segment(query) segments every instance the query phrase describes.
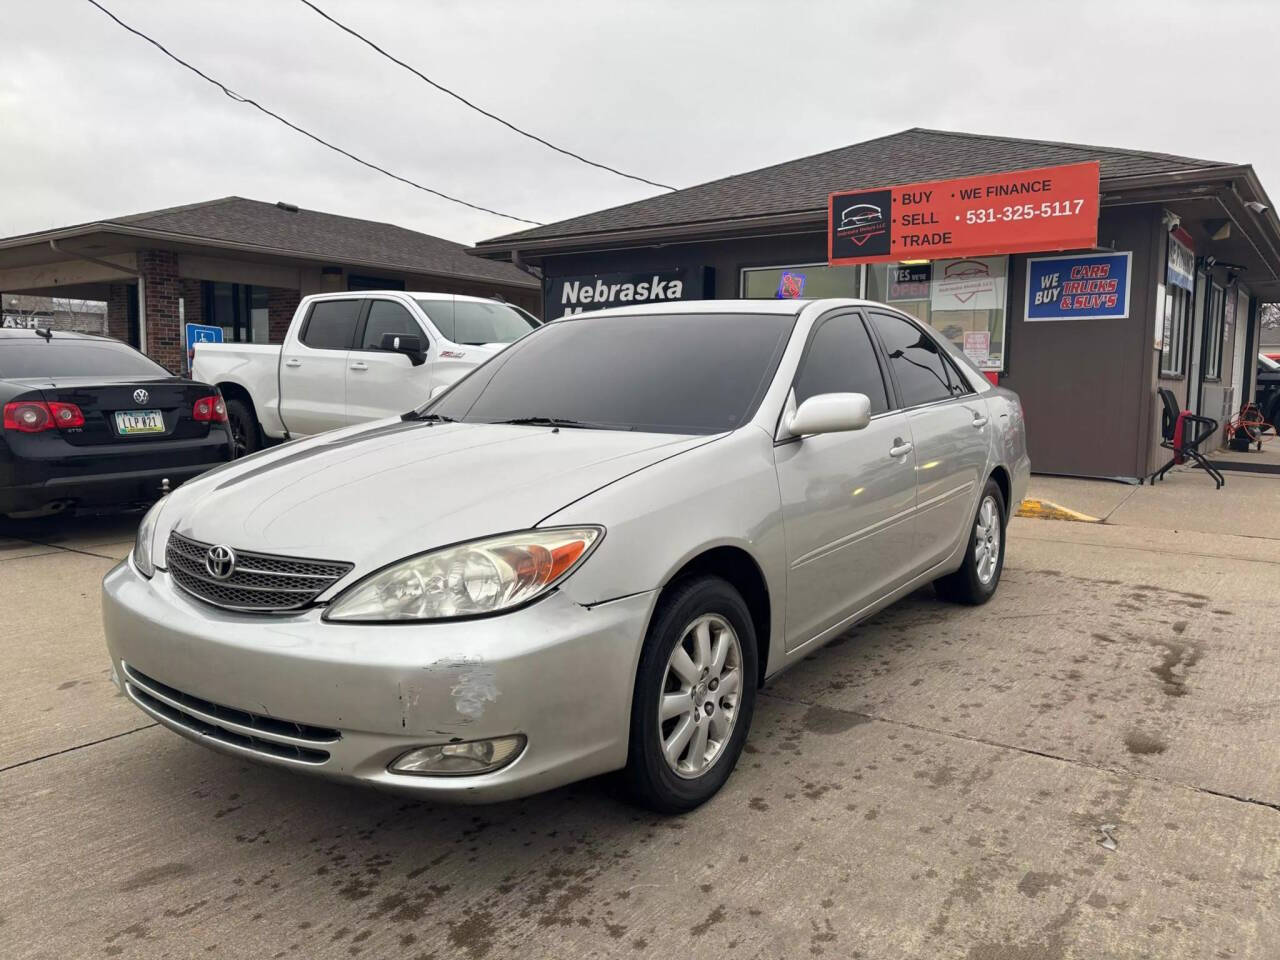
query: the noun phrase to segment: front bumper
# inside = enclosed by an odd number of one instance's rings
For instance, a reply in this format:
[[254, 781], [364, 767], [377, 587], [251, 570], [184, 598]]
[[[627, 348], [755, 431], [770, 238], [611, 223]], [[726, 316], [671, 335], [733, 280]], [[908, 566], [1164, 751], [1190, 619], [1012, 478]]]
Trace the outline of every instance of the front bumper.
[[[147, 581], [127, 559], [105, 576], [103, 597], [104, 627], [117, 683], [141, 710], [187, 738], [222, 751], [288, 768], [453, 802], [489, 802], [527, 795], [624, 766], [635, 669], [655, 594], [647, 593], [584, 608], [557, 592], [524, 609], [491, 618], [419, 625], [359, 625], [322, 622], [318, 608], [283, 617], [236, 614], [205, 605], [181, 592], [163, 569]], [[387, 766], [405, 751], [421, 746], [518, 734], [528, 737], [524, 751], [508, 766], [488, 774], [452, 777], [393, 774]]]

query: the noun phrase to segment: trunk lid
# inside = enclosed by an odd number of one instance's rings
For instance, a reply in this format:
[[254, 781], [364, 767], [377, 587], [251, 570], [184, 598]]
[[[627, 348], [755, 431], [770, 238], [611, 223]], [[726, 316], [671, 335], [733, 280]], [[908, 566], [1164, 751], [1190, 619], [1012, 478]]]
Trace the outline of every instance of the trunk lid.
[[[170, 439], [198, 439], [208, 436], [210, 423], [193, 419], [193, 407], [197, 399], [212, 395], [217, 391], [208, 385], [180, 378], [158, 378], [63, 377], [55, 379], [33, 378], [16, 381], [36, 392], [46, 402], [62, 402], [76, 405], [84, 415], [83, 427], [61, 429], [61, 437], [74, 446], [131, 443], [145, 444]], [[163, 424], [163, 431], [127, 434], [122, 433], [116, 414], [156, 410]]]

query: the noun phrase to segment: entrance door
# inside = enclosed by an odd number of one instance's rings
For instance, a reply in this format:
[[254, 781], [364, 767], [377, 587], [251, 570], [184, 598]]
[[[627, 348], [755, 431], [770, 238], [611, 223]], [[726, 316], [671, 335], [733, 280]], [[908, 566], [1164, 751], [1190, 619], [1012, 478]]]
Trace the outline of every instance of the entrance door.
[[1201, 414], [1201, 378], [1205, 317], [1205, 302], [1209, 279], [1205, 272], [1197, 270], [1194, 306], [1189, 321], [1188, 341], [1191, 353], [1190, 366], [1187, 384], [1187, 408], [1197, 415]]
[[816, 637], [910, 578], [914, 536], [915, 464], [905, 414], [891, 408], [884, 374], [864, 322], [858, 311], [848, 310], [821, 319], [812, 336], [792, 387], [797, 405], [810, 397], [826, 393], [865, 393], [871, 401], [872, 419], [866, 429], [792, 439], [775, 446], [775, 461], [782, 502], [788, 563], [786, 627], [788, 651]]

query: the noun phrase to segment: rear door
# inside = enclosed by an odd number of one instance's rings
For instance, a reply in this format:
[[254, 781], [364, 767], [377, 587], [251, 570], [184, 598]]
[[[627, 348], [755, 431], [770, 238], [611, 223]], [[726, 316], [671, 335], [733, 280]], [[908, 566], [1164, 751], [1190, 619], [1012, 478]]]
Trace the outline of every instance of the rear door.
[[915, 496], [914, 458], [906, 415], [894, 408], [883, 370], [862, 316], [855, 310], [844, 310], [824, 317], [816, 324], [793, 384], [796, 406], [809, 397], [832, 392], [865, 393], [871, 400], [872, 420], [864, 430], [801, 437], [776, 444], [774, 452], [783, 509], [788, 564], [786, 625], [788, 650], [807, 642], [908, 579], [916, 547], [912, 519]]
[[[349, 423], [358, 423], [406, 412], [424, 403], [430, 397], [431, 373], [437, 351], [424, 327], [405, 305], [395, 300], [375, 298], [369, 301], [366, 314], [360, 326], [358, 342], [348, 356], [346, 376], [346, 416]], [[426, 351], [426, 362], [416, 365], [403, 353], [383, 351], [378, 347], [387, 333], [418, 336]]]
[[357, 297], [316, 301], [312, 304], [297, 334], [287, 337], [281, 353], [279, 390], [282, 419], [291, 434], [309, 436], [347, 424], [346, 403], [346, 373], [362, 301]]
[[901, 404], [906, 413], [916, 457], [916, 567], [920, 572], [943, 560], [971, 530], [979, 490], [985, 479], [991, 433], [985, 401], [975, 393], [928, 331], [901, 315], [875, 311], [869, 314], [884, 349]]

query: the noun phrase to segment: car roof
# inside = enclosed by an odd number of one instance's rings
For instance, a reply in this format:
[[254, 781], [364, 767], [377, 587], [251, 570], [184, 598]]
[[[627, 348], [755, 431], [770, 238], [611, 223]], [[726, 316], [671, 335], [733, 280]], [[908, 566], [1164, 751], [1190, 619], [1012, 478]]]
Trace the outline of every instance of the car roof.
[[[101, 335], [70, 331], [52, 330], [52, 340], [82, 340], [120, 342], [114, 338]], [[27, 328], [0, 328], [0, 339], [45, 339], [35, 329]]]
[[742, 313], [798, 315], [807, 307], [814, 306], [823, 309], [845, 306], [883, 306], [870, 301], [853, 298], [830, 298], [812, 299], [799, 298], [795, 299], [727, 299], [676, 301], [642, 304], [608, 308], [567, 315], [550, 322], [559, 322], [600, 317], [669, 314], [709, 314]]

